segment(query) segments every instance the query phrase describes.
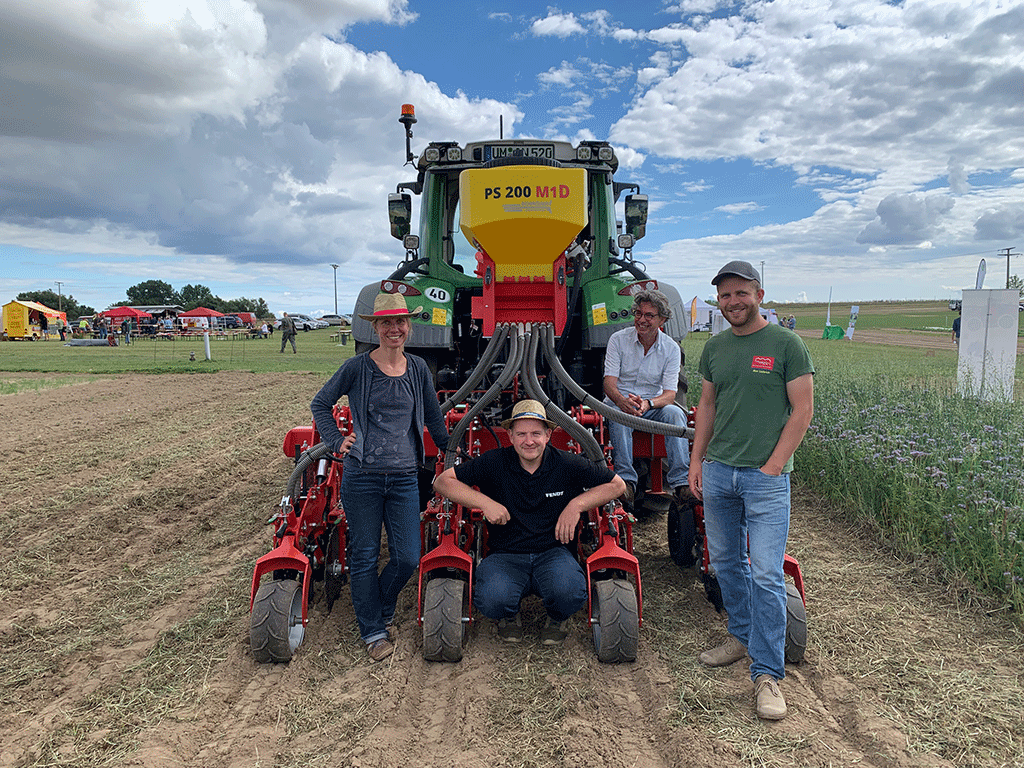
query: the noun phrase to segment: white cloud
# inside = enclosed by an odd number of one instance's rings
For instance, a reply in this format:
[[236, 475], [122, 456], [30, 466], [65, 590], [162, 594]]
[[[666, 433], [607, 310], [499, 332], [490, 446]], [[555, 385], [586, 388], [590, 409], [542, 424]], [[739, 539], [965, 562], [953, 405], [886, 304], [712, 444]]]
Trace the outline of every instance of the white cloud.
[[585, 29], [573, 13], [566, 14], [556, 13], [543, 18], [535, 20], [530, 28], [533, 34], [539, 36], [555, 36], [561, 38], [566, 38], [572, 35], [585, 33]]
[[[401, 23], [409, 19], [404, 1], [241, 2], [152, 3], [142, 15], [137, 6], [101, 2], [29, 3], [15, 0], [0, 6], [1, 90], [18, 96], [0, 117], [0, 215], [7, 244], [36, 247], [45, 240], [56, 250], [122, 253], [118, 241], [147, 253], [167, 251], [236, 263], [301, 265], [351, 261], [363, 267], [393, 247], [380, 203], [399, 181], [408, 180], [396, 105], [411, 101], [421, 108], [421, 128], [461, 141], [488, 134], [500, 113], [510, 134], [523, 113], [507, 103], [447, 94], [418, 74], [402, 71], [385, 53], [367, 53], [315, 31], [313, 22], [350, 23], [358, 19]], [[278, 20], [273, 37], [265, 15], [302, 17], [290, 26]], [[287, 51], [281, 48], [284, 38], [295, 42]], [[366, 136], [391, 138], [367, 143]]]
[[755, 212], [763, 210], [763, 206], [755, 202], [750, 201], [730, 204], [719, 206], [714, 210], [730, 215], [734, 215], [738, 214]]
[[891, 194], [884, 198], [876, 208], [877, 218], [866, 226], [857, 237], [857, 243], [888, 245], [894, 244], [907, 245], [921, 244], [933, 235], [942, 216], [950, 211], [954, 205], [953, 199], [944, 195], [934, 195], [928, 196], [912, 194]]

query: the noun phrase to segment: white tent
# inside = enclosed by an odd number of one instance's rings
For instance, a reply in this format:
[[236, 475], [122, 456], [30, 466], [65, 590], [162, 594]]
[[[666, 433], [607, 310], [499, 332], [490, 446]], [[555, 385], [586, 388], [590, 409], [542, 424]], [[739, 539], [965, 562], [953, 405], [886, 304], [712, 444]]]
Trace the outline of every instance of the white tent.
[[691, 331], [704, 330], [710, 330], [711, 320], [711, 314], [714, 307], [695, 296], [688, 305], [689, 313], [689, 328]]

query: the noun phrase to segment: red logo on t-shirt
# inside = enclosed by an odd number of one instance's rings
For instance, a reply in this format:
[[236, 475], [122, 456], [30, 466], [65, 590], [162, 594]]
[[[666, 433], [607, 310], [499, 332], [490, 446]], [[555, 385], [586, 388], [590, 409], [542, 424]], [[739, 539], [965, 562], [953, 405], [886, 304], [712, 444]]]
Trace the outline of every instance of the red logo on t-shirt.
[[754, 356], [752, 359], [752, 370], [772, 371], [774, 367], [774, 358], [769, 356]]

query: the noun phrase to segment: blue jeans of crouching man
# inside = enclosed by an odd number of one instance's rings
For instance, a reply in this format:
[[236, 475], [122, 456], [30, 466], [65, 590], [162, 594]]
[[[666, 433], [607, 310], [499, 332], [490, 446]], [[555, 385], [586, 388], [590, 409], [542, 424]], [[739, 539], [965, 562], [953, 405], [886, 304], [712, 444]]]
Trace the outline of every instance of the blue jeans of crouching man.
[[[342, 479], [341, 494], [349, 528], [350, 556], [350, 584], [354, 609], [362, 639], [368, 644], [387, 637], [386, 627], [394, 618], [398, 595], [418, 566], [421, 551], [419, 493], [416, 473], [377, 473], [346, 469]], [[378, 574], [382, 525], [387, 534], [390, 560]]]
[[475, 570], [473, 600], [475, 607], [484, 615], [494, 620], [513, 618], [519, 612], [521, 600], [530, 593], [539, 595], [550, 618], [559, 622], [570, 617], [585, 605], [587, 596], [585, 575], [577, 559], [561, 545], [540, 553], [493, 553], [484, 558]]
[[719, 583], [725, 608], [728, 614], [728, 632], [747, 647], [752, 662], [750, 668], [751, 680], [764, 673], [781, 680], [785, 675], [784, 660], [787, 615], [786, 608], [787, 598], [783, 567], [790, 518], [790, 477], [788, 473], [777, 476], [766, 475], [758, 468], [734, 467], [714, 461], [704, 460], [702, 470], [705, 524], [710, 560]]

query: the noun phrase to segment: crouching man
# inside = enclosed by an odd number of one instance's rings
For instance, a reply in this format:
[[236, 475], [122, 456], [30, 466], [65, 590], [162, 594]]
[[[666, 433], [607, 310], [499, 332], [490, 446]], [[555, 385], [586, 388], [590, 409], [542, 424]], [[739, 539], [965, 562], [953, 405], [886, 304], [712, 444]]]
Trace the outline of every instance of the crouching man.
[[555, 424], [545, 418], [543, 406], [536, 400], [522, 400], [514, 406], [512, 416], [501, 425], [510, 433], [511, 447], [493, 449], [476, 458], [446, 470], [434, 480], [434, 490], [465, 507], [481, 509], [487, 522], [489, 552], [476, 569], [473, 594], [475, 609], [498, 623], [498, 635], [507, 642], [521, 642], [523, 634], [519, 613], [521, 600], [529, 593], [539, 594], [548, 616], [540, 637], [544, 645], [560, 645], [567, 635], [568, 619], [586, 603], [586, 577], [577, 559], [566, 546], [572, 541], [581, 513], [619, 497], [625, 489], [624, 481], [606, 467], [595, 465], [583, 457], [547, 446]]

